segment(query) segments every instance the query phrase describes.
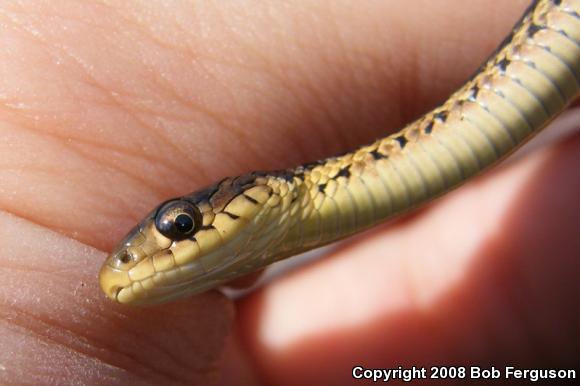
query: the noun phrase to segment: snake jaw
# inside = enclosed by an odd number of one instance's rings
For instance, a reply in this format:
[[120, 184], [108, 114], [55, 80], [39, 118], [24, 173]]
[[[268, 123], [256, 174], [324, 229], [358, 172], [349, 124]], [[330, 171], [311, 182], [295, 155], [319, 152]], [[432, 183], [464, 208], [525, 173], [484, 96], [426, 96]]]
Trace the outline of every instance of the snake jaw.
[[119, 294], [122, 290], [131, 286], [132, 282], [129, 277], [128, 272], [117, 269], [107, 264], [102, 267], [99, 273], [99, 282], [101, 287], [103, 291], [107, 296], [107, 297], [116, 302], [120, 302], [118, 298]]

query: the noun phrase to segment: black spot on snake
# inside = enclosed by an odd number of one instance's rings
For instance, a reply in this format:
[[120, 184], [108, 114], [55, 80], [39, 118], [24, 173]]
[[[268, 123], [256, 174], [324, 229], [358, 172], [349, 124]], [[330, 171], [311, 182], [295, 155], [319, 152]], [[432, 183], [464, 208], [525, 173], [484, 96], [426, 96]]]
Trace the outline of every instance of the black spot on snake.
[[505, 72], [507, 68], [507, 67], [511, 62], [509, 59], [505, 58], [502, 59], [502, 60], [497, 63], [498, 68], [499, 68], [502, 73], [506, 73]]
[[287, 182], [293, 182], [294, 176], [292, 172], [290, 171], [285, 171], [287, 172], [280, 177], [285, 180]]
[[475, 101], [477, 97], [480, 90], [479, 86], [478, 85], [474, 85], [471, 89], [471, 93], [468, 99], [471, 101]]
[[327, 185], [325, 182], [324, 184], [322, 184], [318, 185], [318, 188], [319, 192], [324, 193], [324, 191]]
[[236, 220], [240, 218], [240, 216], [234, 214], [224, 210], [225, 211], [221, 212], [225, 214], [232, 219]]
[[527, 34], [530, 38], [532, 37], [538, 32], [543, 29], [544, 29], [544, 27], [534, 24], [532, 24], [528, 27]]
[[250, 202], [254, 204], [258, 204], [258, 201], [251, 197], [245, 194], [243, 196]]
[[408, 141], [404, 135], [399, 135], [401, 136], [394, 137], [394, 138], [399, 144], [402, 150], [408, 142]]
[[388, 158], [388, 156], [381, 153], [378, 150], [374, 150], [370, 152], [370, 153], [374, 160], [376, 160]]
[[434, 114], [434, 118], [440, 120], [441, 122], [445, 122], [448, 116], [448, 112], [446, 111], [441, 111]]
[[424, 128], [424, 132], [427, 134], [431, 134], [432, 130], [433, 130], [434, 122], [432, 121], [430, 122], [429, 122], [427, 126]]
[[350, 165], [349, 165], [340, 169], [338, 173], [333, 177], [333, 179], [337, 179], [338, 177], [342, 177], [349, 178], [351, 174], [349, 170], [350, 169]]

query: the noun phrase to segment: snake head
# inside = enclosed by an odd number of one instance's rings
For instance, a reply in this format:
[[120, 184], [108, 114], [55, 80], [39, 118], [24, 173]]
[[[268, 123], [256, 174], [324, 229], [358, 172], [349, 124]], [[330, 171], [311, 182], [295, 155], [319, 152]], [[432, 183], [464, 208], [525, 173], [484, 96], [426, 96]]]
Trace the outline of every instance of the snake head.
[[[282, 201], [273, 188], [267, 184], [269, 179], [244, 176], [224, 180], [215, 186], [183, 197], [167, 201], [156, 208], [139, 224], [129, 232], [109, 256], [101, 269], [99, 277], [101, 287], [110, 299], [124, 304], [155, 304], [214, 288], [234, 278], [258, 269], [268, 263], [253, 241], [258, 234], [261, 240], [268, 240], [264, 235], [264, 228], [270, 227], [268, 220]], [[260, 258], [259, 264], [255, 259]]]

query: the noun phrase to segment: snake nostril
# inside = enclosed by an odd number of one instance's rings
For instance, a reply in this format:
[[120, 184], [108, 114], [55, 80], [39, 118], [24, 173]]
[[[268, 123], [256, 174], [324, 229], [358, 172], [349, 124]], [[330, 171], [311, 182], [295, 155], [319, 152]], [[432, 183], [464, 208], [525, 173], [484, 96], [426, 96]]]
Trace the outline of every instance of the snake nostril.
[[132, 259], [130, 254], [126, 251], [123, 251], [118, 257], [119, 261], [124, 264], [125, 264], [129, 263]]

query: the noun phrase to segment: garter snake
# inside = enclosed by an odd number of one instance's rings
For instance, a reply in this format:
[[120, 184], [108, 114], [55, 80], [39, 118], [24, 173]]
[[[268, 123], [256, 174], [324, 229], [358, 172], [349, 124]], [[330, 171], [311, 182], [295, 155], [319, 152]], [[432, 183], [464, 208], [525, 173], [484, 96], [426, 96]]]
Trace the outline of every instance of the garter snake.
[[162, 203], [131, 231], [105, 261], [100, 272], [100, 285], [109, 298], [120, 303], [135, 304], [155, 304], [215, 288], [235, 278], [260, 269], [276, 261], [332, 242], [363, 230], [442, 194], [457, 186], [503, 158], [541, 129], [580, 94], [580, 0], [540, 0], [534, 2], [501, 45], [468, 82], [438, 107], [396, 133], [350, 153], [284, 170], [257, 172], [225, 179], [205, 189]]

